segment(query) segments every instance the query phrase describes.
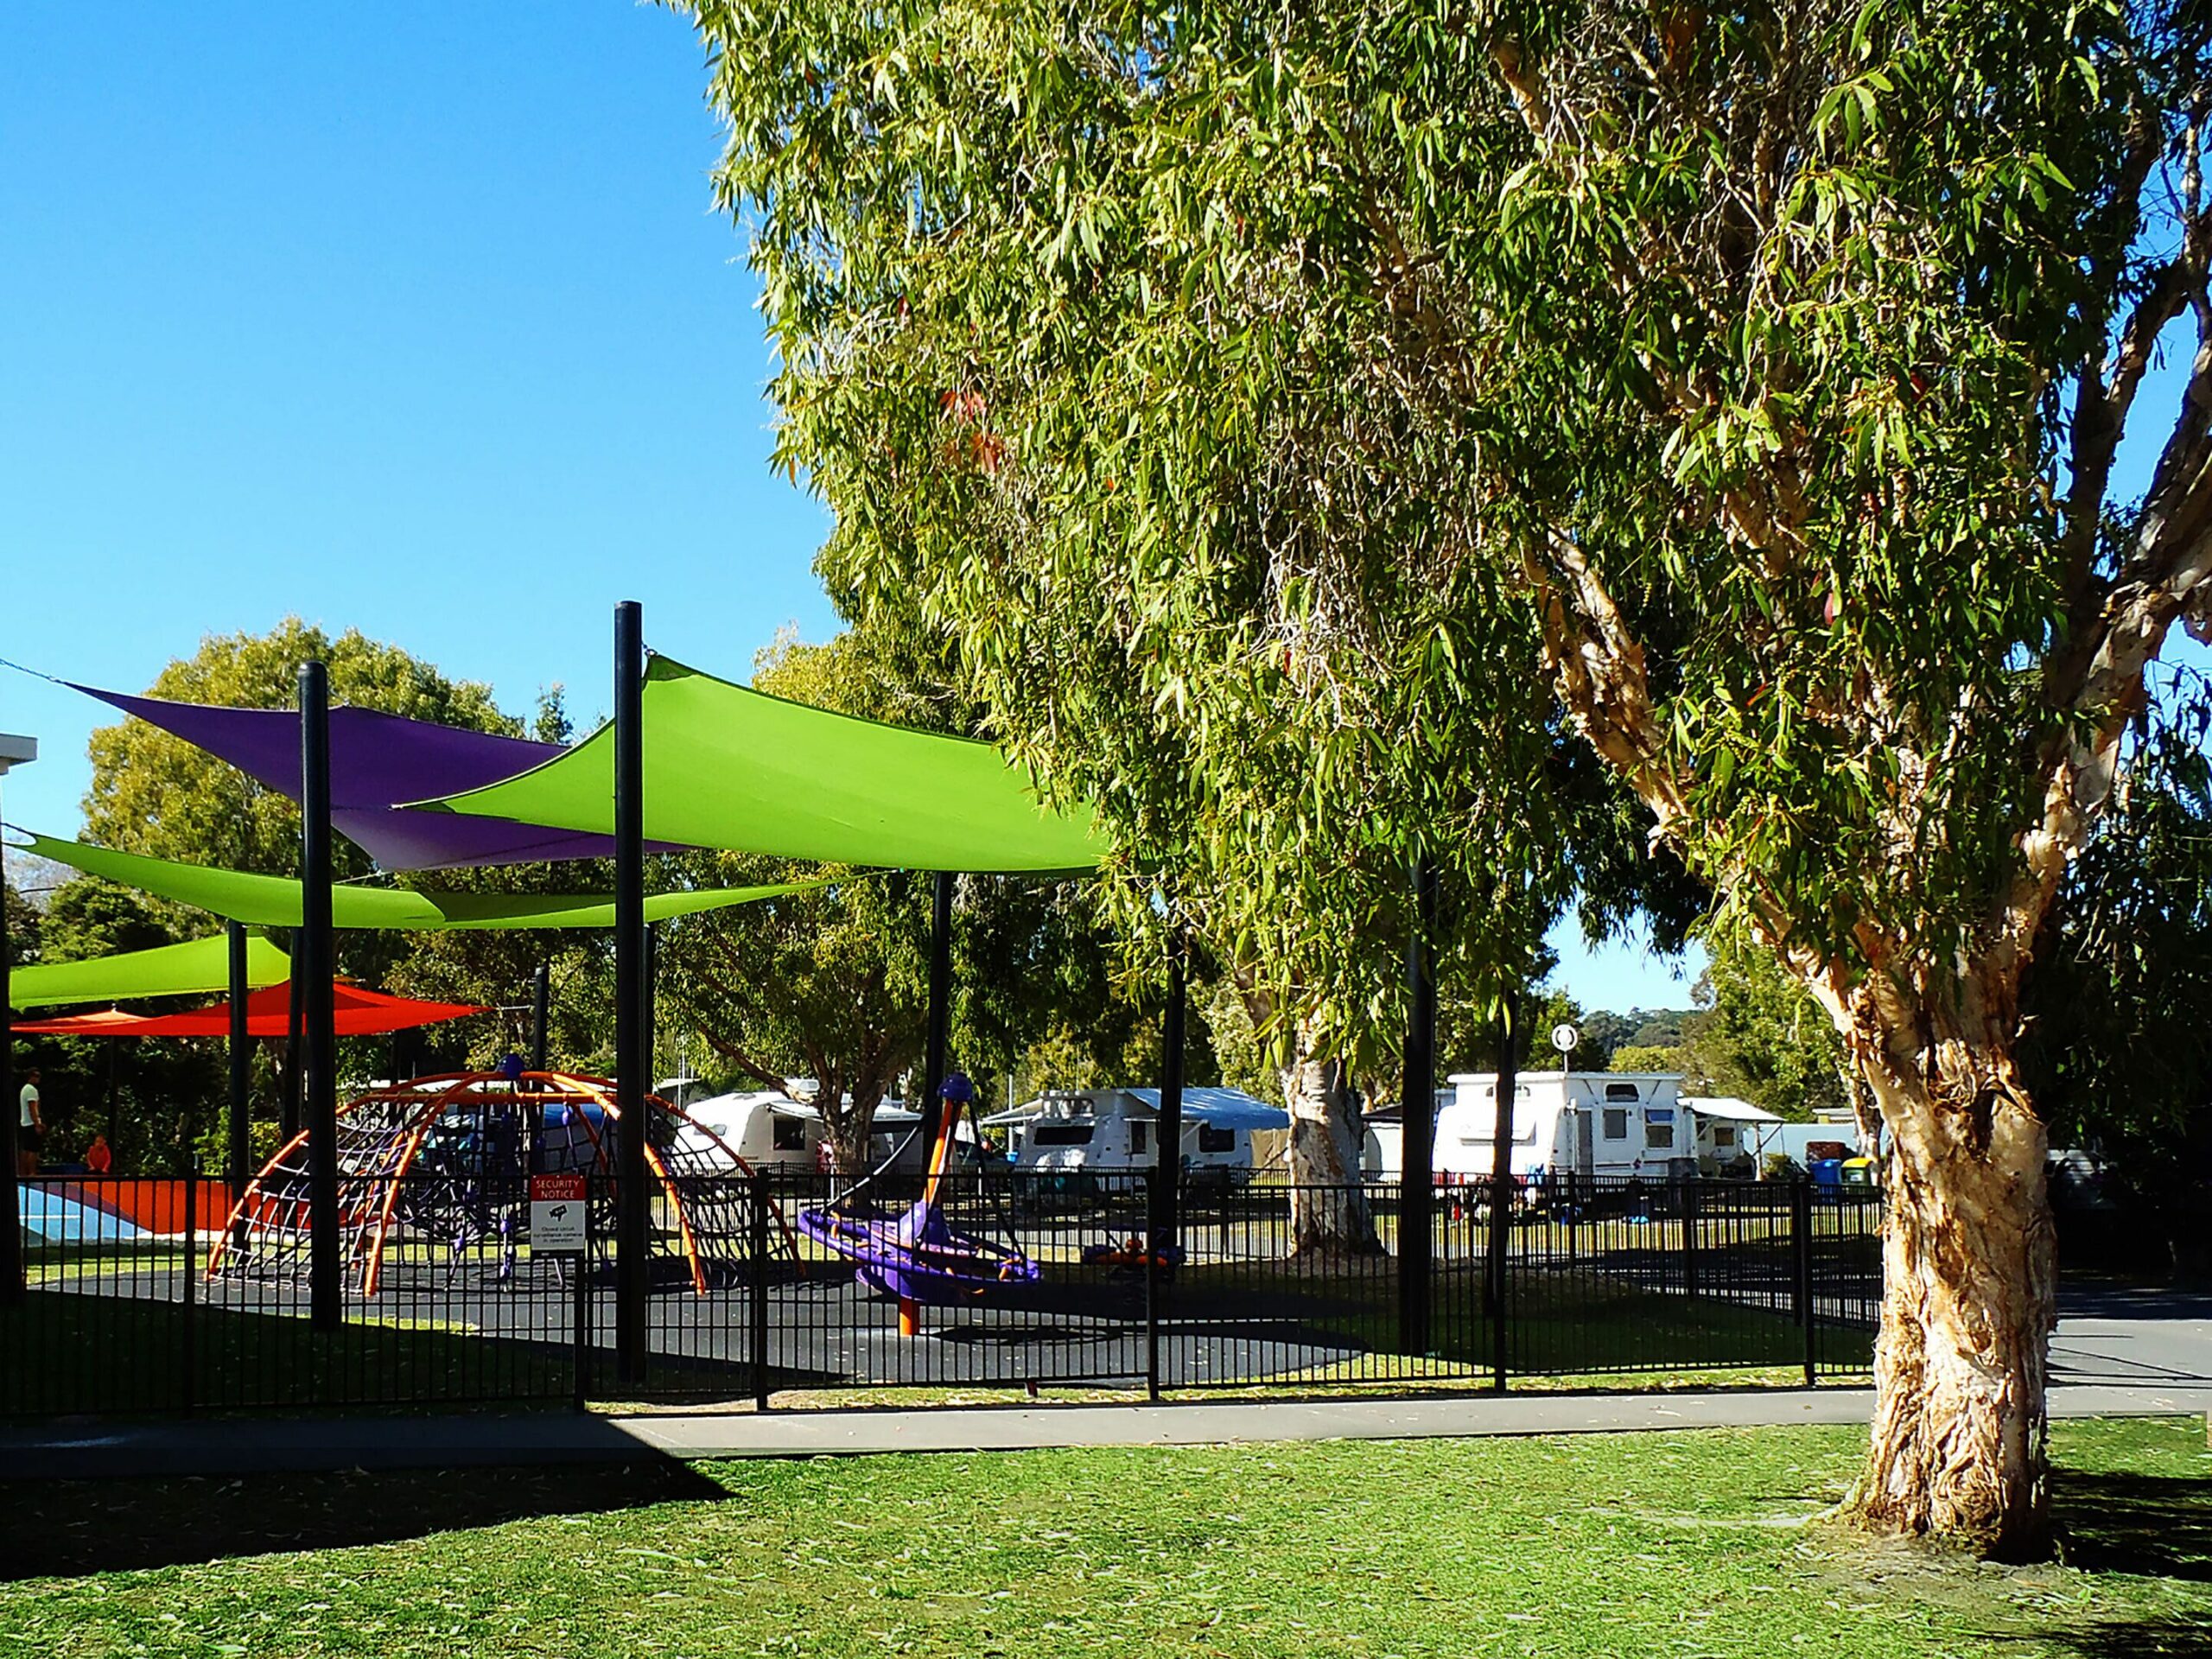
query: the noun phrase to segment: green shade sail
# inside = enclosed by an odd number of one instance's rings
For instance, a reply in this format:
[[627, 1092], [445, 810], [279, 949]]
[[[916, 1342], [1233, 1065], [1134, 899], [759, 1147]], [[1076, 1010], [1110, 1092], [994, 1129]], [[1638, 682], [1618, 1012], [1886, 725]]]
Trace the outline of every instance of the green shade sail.
[[[1104, 851], [1088, 807], [1066, 814], [1043, 808], [1027, 778], [989, 744], [880, 724], [784, 701], [655, 656], [642, 686], [644, 835], [647, 839], [812, 861], [913, 870], [1061, 873], [1094, 868]], [[501, 782], [415, 805], [586, 833], [612, 833], [613, 730], [606, 725], [563, 756]]]
[[[228, 991], [229, 986], [228, 941], [218, 936], [148, 950], [81, 961], [13, 969], [10, 977], [9, 1002], [16, 1008]], [[266, 938], [250, 934], [247, 952], [248, 986], [258, 988], [283, 982], [290, 970], [288, 956]]]
[[[596, 928], [613, 925], [613, 901], [606, 894], [562, 895], [423, 892], [340, 886], [332, 889], [333, 923], [339, 929], [377, 931], [518, 928]], [[131, 855], [31, 834], [26, 851], [149, 893], [256, 926], [295, 927], [302, 924], [301, 882], [295, 879], [228, 871]], [[649, 923], [803, 891], [825, 885], [814, 880], [747, 887], [678, 891], [647, 897], [645, 913]]]

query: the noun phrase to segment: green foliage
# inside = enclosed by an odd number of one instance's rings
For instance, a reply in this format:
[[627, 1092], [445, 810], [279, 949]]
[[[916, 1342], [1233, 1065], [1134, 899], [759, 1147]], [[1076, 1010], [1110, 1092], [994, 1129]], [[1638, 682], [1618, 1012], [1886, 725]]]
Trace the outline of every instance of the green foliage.
[[1842, 1108], [1851, 1103], [1846, 1086], [1847, 1062], [1832, 1022], [1800, 983], [1785, 975], [1770, 952], [1716, 942], [1696, 994], [1707, 1007], [1683, 1024], [1684, 1069], [1697, 1076], [1696, 1090], [1742, 1098], [1792, 1121], [1812, 1121], [1820, 1110]]
[[1690, 1068], [1688, 1051], [1681, 1046], [1626, 1044], [1617, 1047], [1609, 1058], [1607, 1070], [1615, 1072], [1640, 1073], [1684, 1073]]
[[2202, 746], [2212, 704], [2200, 684], [2183, 701], [2177, 718], [2150, 731], [2137, 749], [2114, 809], [2069, 873], [2055, 914], [2055, 941], [2028, 988], [2024, 1062], [2058, 1146], [2092, 1147], [2107, 1155], [2123, 1196], [2172, 1243], [2176, 1268], [2196, 1278], [2212, 1274], [2202, 1222], [2212, 1189], [2212, 772]]

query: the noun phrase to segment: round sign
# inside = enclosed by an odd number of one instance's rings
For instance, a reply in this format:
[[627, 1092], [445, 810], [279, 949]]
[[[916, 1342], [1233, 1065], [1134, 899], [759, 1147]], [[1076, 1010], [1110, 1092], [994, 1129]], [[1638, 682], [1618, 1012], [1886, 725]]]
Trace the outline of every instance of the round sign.
[[1555, 1050], [1563, 1054], [1571, 1052], [1579, 1043], [1579, 1033], [1572, 1024], [1562, 1023], [1554, 1027], [1550, 1034], [1551, 1042]]

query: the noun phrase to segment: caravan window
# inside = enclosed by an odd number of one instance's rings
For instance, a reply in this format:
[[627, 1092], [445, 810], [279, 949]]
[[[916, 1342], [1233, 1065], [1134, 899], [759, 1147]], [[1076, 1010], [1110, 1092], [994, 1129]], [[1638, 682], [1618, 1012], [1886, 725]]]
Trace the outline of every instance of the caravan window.
[[1603, 1113], [1603, 1137], [1608, 1141], [1625, 1141], [1628, 1137], [1628, 1113], [1624, 1108], [1606, 1108]]
[[1672, 1109], [1647, 1108], [1645, 1113], [1646, 1149], [1672, 1149], [1675, 1141], [1674, 1122], [1675, 1114]]
[[1610, 1083], [1605, 1087], [1605, 1097], [1607, 1101], [1633, 1103], [1640, 1099], [1640, 1092], [1637, 1084], [1624, 1083]]
[[1093, 1137], [1094, 1126], [1089, 1124], [1039, 1122], [1029, 1131], [1029, 1143], [1035, 1146], [1082, 1146], [1090, 1144]]
[[1147, 1122], [1133, 1121], [1129, 1122], [1129, 1150], [1134, 1154], [1141, 1154], [1148, 1149], [1150, 1124]]
[[1198, 1128], [1197, 1145], [1201, 1154], [1217, 1154], [1233, 1153], [1236, 1147], [1236, 1131], [1232, 1128], [1217, 1128], [1211, 1124], [1201, 1122]]
[[1732, 1147], [1737, 1143], [1734, 1128], [1727, 1125], [1718, 1125], [1713, 1130], [1713, 1141], [1716, 1147]]
[[805, 1125], [804, 1119], [775, 1113], [772, 1116], [772, 1149], [780, 1152], [804, 1151], [806, 1147]]

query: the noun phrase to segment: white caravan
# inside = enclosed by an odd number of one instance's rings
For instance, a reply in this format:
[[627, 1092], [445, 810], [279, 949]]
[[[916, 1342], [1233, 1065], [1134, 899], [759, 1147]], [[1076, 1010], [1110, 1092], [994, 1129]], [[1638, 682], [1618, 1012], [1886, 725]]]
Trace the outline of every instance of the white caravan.
[[779, 1091], [737, 1091], [695, 1101], [683, 1107], [690, 1120], [676, 1129], [675, 1141], [713, 1164], [726, 1161], [715, 1143], [717, 1140], [753, 1168], [816, 1168], [825, 1133], [816, 1110]]
[[[1697, 1144], [1694, 1127], [1679, 1096], [1679, 1074], [1536, 1071], [1519, 1075], [1513, 1108], [1510, 1167], [1515, 1175], [1662, 1179], [1697, 1173]], [[1493, 1168], [1497, 1080], [1492, 1072], [1451, 1077], [1454, 1097], [1438, 1114], [1433, 1149], [1434, 1170], [1446, 1183], [1488, 1176]]]
[[[1057, 1175], [1129, 1173], [1154, 1167], [1159, 1158], [1157, 1132], [1160, 1094], [1157, 1089], [1107, 1088], [1056, 1092], [983, 1119], [984, 1127], [1006, 1130], [1011, 1161], [1017, 1171]], [[1287, 1128], [1288, 1114], [1237, 1090], [1197, 1085], [1183, 1090], [1179, 1163], [1188, 1177], [1240, 1185], [1252, 1179], [1254, 1131]]]

